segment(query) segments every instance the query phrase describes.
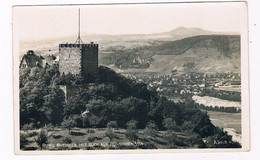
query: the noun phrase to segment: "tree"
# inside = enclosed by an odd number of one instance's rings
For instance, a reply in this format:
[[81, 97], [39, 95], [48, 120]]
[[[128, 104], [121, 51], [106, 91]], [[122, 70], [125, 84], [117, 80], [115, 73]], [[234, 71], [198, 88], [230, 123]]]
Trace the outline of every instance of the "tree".
[[48, 135], [47, 131], [46, 131], [42, 129], [41, 128], [40, 133], [37, 137], [36, 139], [35, 137], [35, 141], [41, 149], [42, 150], [44, 144], [48, 144], [49, 143], [48, 140], [48, 136], [46, 135]]
[[63, 92], [58, 88], [52, 88], [52, 89], [48, 95], [44, 96], [44, 101], [45, 101], [43, 105], [43, 109], [48, 122], [49, 122], [54, 125], [56, 125], [61, 124], [63, 117], [63, 107], [65, 100], [65, 96]]
[[69, 134], [71, 134], [71, 128], [76, 126], [77, 122], [77, 119], [80, 117], [77, 115], [72, 115], [67, 118], [68, 119], [63, 120], [62, 124], [61, 125], [69, 130]]
[[20, 120], [20, 124], [21, 126], [28, 123], [32, 123], [32, 122], [37, 126], [35, 127], [40, 127], [46, 123], [46, 119], [43, 108], [44, 101], [44, 97], [48, 94], [50, 88], [50, 84], [52, 80], [52, 77], [46, 71], [46, 70], [40, 67], [33, 67], [30, 72], [23, 72], [21, 76], [22, 78], [21, 82], [24, 84], [20, 86]]
[[113, 131], [111, 128], [108, 128], [106, 132], [105, 131], [105, 136], [109, 138], [109, 144], [110, 146], [112, 142], [116, 137], [117, 139], [117, 136]]
[[171, 118], [167, 118], [163, 120], [163, 124], [166, 129], [171, 130], [175, 130], [179, 127], [175, 124], [177, 123]]
[[137, 127], [137, 121], [132, 120], [128, 122], [127, 125], [126, 136], [132, 144], [137, 145], [138, 139], [138, 131], [136, 125]]
[[158, 134], [158, 128], [156, 124], [152, 121], [149, 121], [146, 126], [144, 133], [149, 136], [153, 138], [155, 138]]
[[110, 129], [117, 128], [118, 130], [118, 126], [116, 121], [109, 121], [107, 124], [107, 128]]

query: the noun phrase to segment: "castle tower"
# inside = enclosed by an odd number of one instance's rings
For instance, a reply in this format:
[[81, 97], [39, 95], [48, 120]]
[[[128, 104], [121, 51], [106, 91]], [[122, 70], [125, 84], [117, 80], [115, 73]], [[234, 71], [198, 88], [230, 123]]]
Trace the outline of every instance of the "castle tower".
[[79, 11], [79, 28], [78, 37], [75, 43], [67, 44], [59, 44], [59, 55], [60, 59], [59, 64], [59, 69], [61, 74], [66, 74], [70, 73], [74, 75], [81, 75], [84, 79], [85, 81], [90, 82], [95, 82], [96, 79], [98, 74], [97, 75], [98, 69], [98, 44], [94, 44], [92, 41], [90, 44], [84, 44], [80, 37], [80, 9]]
[[79, 75], [83, 76], [84, 80], [89, 80], [92, 82], [97, 78], [98, 66], [98, 44], [94, 44], [92, 41], [90, 44], [60, 44], [59, 47], [59, 58], [60, 56], [59, 67], [60, 73], [63, 74], [68, 75], [66, 74], [70, 73], [74, 75]]

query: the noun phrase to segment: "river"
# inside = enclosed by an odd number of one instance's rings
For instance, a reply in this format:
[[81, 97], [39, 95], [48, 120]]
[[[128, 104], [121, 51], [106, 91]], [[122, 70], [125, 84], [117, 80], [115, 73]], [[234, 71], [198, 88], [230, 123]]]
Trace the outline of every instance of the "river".
[[[210, 117], [210, 119], [214, 125], [224, 129], [224, 130], [228, 132], [229, 135], [232, 135], [233, 140], [238, 142], [240, 143], [242, 142], [241, 127], [241, 113], [229, 113], [213, 111], [206, 111]], [[214, 106], [233, 107], [241, 108], [241, 103], [239, 102], [224, 100], [218, 98], [206, 96], [203, 97], [199, 96], [192, 96], [193, 100], [197, 103], [202, 104], [206, 106]]]

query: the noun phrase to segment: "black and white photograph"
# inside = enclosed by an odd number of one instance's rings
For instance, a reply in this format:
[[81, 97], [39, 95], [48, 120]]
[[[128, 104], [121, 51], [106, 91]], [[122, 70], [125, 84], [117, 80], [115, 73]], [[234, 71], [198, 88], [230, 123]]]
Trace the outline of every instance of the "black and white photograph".
[[124, 152], [191, 152], [195, 149], [201, 151], [215, 151], [219, 149], [226, 151], [249, 151], [249, 109], [247, 27], [247, 4], [243, 2], [224, 2], [222, 3], [177, 3], [133, 4], [66, 5], [24, 6], [14, 6], [12, 10], [13, 14], [13, 62], [14, 92], [15, 150], [17, 154], [38, 153], [49, 151], [76, 153], [80, 151], [95, 153]]

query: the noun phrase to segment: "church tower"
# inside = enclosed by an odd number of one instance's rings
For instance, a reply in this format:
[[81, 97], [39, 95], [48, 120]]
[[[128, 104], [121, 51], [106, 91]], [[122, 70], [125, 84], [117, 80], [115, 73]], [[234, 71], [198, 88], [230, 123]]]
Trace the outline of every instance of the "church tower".
[[59, 59], [60, 57], [59, 65], [59, 69], [61, 74], [65, 74], [66, 76], [69, 72], [70, 73], [74, 75], [79, 76], [79, 75], [83, 77], [84, 81], [91, 82], [95, 82], [96, 79], [98, 75], [98, 44], [94, 44], [92, 41], [90, 44], [86, 44], [81, 40], [80, 35], [80, 9], [79, 11], [79, 28], [78, 37], [75, 43], [67, 44], [59, 44]]

